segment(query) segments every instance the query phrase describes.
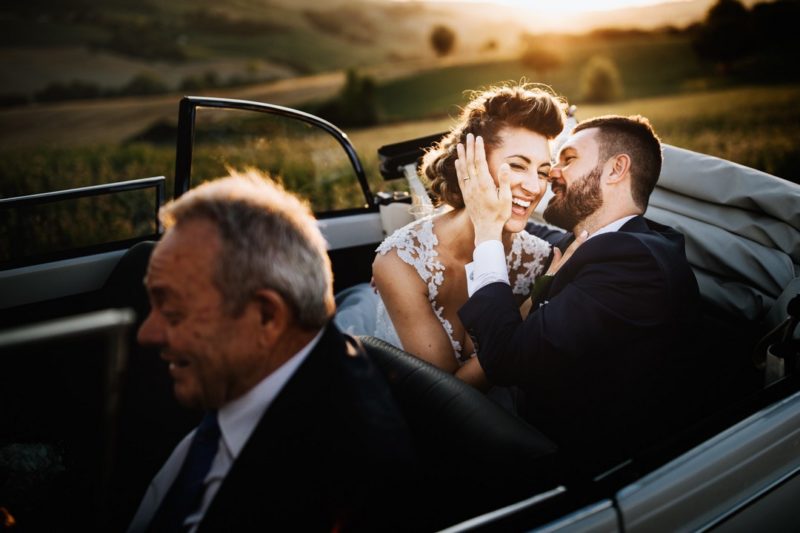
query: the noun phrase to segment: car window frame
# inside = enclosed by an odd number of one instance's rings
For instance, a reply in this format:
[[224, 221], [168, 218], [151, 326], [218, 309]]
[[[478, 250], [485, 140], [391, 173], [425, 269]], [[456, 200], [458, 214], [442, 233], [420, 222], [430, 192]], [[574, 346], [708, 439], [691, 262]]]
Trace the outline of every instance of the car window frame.
[[297, 120], [318, 128], [332, 136], [344, 150], [353, 169], [364, 197], [363, 207], [326, 211], [314, 211], [315, 216], [319, 219], [373, 212], [378, 210], [362, 164], [346, 133], [328, 121], [309, 113], [273, 104], [246, 100], [215, 97], [183, 96], [179, 105], [174, 192], [173, 198], [177, 199], [191, 188], [191, 170], [194, 145], [195, 123], [198, 108], [228, 109], [269, 114]]
[[163, 228], [158, 216], [159, 210], [165, 202], [166, 180], [165, 175], [149, 177], [46, 192], [0, 199], [0, 209], [16, 209], [34, 206], [41, 206], [49, 204], [98, 196], [111, 196], [124, 192], [153, 189], [154, 203], [152, 212], [155, 228], [155, 233], [134, 236], [129, 238], [41, 252], [25, 257], [0, 261], [0, 271], [7, 271], [57, 261], [89, 256], [126, 249], [141, 241], [158, 239], [163, 232]]

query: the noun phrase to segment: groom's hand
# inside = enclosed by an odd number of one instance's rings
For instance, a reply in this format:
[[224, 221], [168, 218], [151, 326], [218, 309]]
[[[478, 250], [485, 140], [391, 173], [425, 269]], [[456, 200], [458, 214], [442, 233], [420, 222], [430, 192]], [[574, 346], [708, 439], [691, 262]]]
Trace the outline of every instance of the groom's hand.
[[486, 159], [486, 153], [482, 137], [475, 138], [471, 133], [467, 135], [465, 146], [459, 143], [457, 147], [458, 159], [454, 163], [466, 209], [475, 229], [475, 246], [487, 240], [501, 240], [503, 227], [511, 215], [512, 197], [510, 187], [510, 166], [504, 163], [499, 170], [498, 180], [496, 184], [490, 173]]

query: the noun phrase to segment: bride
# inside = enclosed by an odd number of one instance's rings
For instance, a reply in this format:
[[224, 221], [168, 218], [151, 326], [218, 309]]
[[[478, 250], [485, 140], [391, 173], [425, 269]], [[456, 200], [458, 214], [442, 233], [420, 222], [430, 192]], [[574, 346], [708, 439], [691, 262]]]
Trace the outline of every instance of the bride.
[[[545, 193], [551, 162], [550, 142], [562, 131], [565, 119], [562, 100], [543, 90], [523, 85], [495, 87], [476, 94], [463, 110], [456, 125], [423, 159], [421, 172], [427, 179], [435, 206], [445, 205], [452, 208], [414, 222], [396, 231], [379, 246], [373, 265], [373, 275], [378, 294], [374, 332], [368, 332], [480, 388], [487, 385], [475, 355], [475, 349], [456, 312], [468, 299], [465, 265], [473, 261], [474, 230], [464, 206], [455, 169], [459, 144], [465, 144], [468, 135], [483, 138], [489, 170], [497, 184], [500, 173], [508, 173], [512, 196], [511, 215], [504, 227], [502, 239], [511, 286], [520, 306], [528, 299], [533, 281], [544, 272], [552, 249], [547, 242], [526, 232], [525, 227], [532, 212]], [[562, 255], [557, 254], [551, 272], [563, 263]], [[338, 323], [346, 330], [346, 324]]]

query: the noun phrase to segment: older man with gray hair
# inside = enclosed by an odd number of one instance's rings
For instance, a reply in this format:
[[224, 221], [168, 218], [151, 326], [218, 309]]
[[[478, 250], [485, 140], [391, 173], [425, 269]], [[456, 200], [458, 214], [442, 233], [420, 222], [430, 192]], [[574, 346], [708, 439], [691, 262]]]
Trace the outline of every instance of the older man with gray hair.
[[181, 405], [204, 410], [205, 416], [199, 427], [182, 440], [151, 483], [130, 526], [130, 531], [302, 530], [369, 529], [382, 517], [381, 503], [393, 487], [401, 487], [414, 461], [405, 424], [394, 404], [385, 383], [355, 342], [342, 336], [330, 322], [334, 312], [331, 269], [324, 240], [308, 207], [272, 182], [252, 171], [203, 184], [165, 206], [159, 214], [167, 230], [151, 256], [145, 280], [152, 309], [138, 332], [139, 343], [158, 347], [174, 382], [174, 393]]

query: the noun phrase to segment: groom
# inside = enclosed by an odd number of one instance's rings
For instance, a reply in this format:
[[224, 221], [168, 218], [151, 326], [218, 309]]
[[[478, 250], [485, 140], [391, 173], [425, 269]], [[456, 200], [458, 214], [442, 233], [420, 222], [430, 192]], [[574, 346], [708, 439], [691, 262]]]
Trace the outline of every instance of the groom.
[[511, 198], [506, 169], [501, 169], [497, 189], [485, 165], [482, 139], [467, 138], [462, 160], [457, 163], [462, 193], [475, 230], [474, 262], [468, 265], [469, 300], [458, 313], [475, 344], [482, 369], [492, 384], [517, 386], [524, 391], [523, 417], [558, 443], [578, 472], [597, 475], [631, 457], [632, 453], [674, 429], [690, 411], [692, 369], [699, 361], [691, 356], [693, 326], [698, 314], [698, 287], [686, 258], [682, 234], [642, 217], [660, 173], [662, 158], [660, 140], [644, 117], [603, 116], [580, 123], [560, 151], [548, 178], [554, 195], [544, 213], [545, 221], [572, 231], [562, 242], [562, 248], [580, 236], [565, 254], [556, 253], [549, 272], [557, 272], [538, 281], [531, 311], [524, 320], [515, 304], [505, 268], [501, 231], [510, 211]]

